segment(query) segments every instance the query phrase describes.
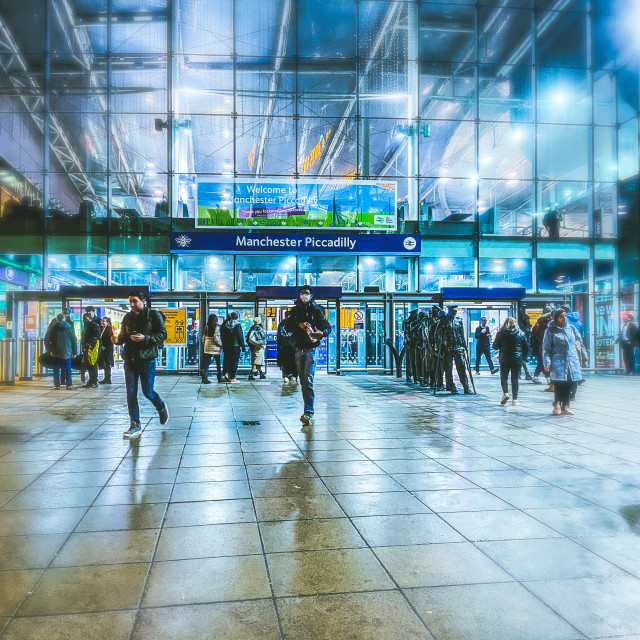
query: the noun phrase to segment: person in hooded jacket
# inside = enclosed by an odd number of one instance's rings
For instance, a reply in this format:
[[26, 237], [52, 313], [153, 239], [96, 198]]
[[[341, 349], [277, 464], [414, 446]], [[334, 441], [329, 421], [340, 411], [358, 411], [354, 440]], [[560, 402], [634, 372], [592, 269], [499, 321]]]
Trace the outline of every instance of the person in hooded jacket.
[[557, 416], [562, 414], [569, 415], [574, 415], [570, 408], [570, 397], [573, 385], [582, 379], [580, 360], [581, 355], [584, 351], [581, 336], [575, 327], [568, 322], [564, 308], [558, 308], [553, 313], [553, 319], [548, 325], [543, 342], [543, 361], [545, 370], [549, 375], [554, 387], [554, 399], [552, 415]]
[[288, 331], [285, 326], [291, 311], [286, 311], [284, 317], [278, 325], [277, 334], [277, 364], [280, 368], [282, 373], [283, 381], [287, 380], [291, 381], [298, 376], [295, 358], [295, 348], [293, 340], [293, 333]]
[[493, 349], [499, 350], [500, 376], [503, 393], [501, 404], [506, 404], [509, 399], [509, 376], [511, 377], [512, 405], [518, 405], [519, 376], [524, 357], [527, 352], [526, 336], [520, 329], [515, 318], [510, 316], [505, 321], [494, 339]]
[[237, 312], [233, 311], [223, 323], [220, 330], [223, 354], [223, 373], [229, 383], [237, 383], [236, 375], [241, 351], [246, 351], [244, 337]]
[[60, 389], [61, 381], [61, 371], [63, 371], [63, 379], [66, 384], [66, 389], [73, 389], [71, 369], [71, 359], [76, 354], [77, 346], [77, 340], [72, 328], [65, 320], [65, 314], [61, 313], [57, 315], [55, 322], [51, 323], [47, 331], [44, 339], [46, 348], [54, 359], [53, 377], [54, 379], [54, 389]]
[[303, 285], [299, 290], [299, 297], [285, 322], [286, 331], [292, 333], [295, 346], [295, 357], [304, 403], [304, 412], [300, 419], [303, 425], [308, 425], [314, 413], [314, 402], [315, 396], [313, 387], [316, 364], [316, 350], [322, 339], [331, 333], [331, 326], [326, 317], [324, 310], [313, 300], [313, 288], [308, 285]]
[[265, 355], [267, 336], [260, 317], [256, 316], [254, 319], [254, 323], [247, 333], [246, 338], [246, 342], [249, 346], [251, 354], [251, 372], [248, 378], [249, 381], [253, 381], [259, 372], [260, 379], [265, 379], [266, 375], [264, 371]]
[[101, 325], [102, 329], [100, 337], [100, 343], [98, 361], [99, 368], [102, 368], [104, 372], [104, 379], [99, 381], [99, 384], [112, 384], [111, 373], [115, 363], [114, 356], [114, 345], [112, 339], [114, 335], [111, 320], [107, 315], [101, 319]]

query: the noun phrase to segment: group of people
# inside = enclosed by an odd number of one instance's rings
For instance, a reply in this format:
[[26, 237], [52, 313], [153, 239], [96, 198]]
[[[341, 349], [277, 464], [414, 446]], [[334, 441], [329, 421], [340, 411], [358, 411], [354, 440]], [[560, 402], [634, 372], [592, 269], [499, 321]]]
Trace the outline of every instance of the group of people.
[[[72, 377], [72, 361], [79, 356], [77, 364], [83, 383], [88, 373], [88, 380], [85, 385], [86, 388], [94, 388], [100, 384], [111, 384], [111, 370], [114, 365], [114, 346], [112, 341], [113, 331], [110, 317], [97, 318], [94, 306], [87, 306], [83, 315], [83, 327], [81, 337], [79, 354], [77, 340], [68, 311], [58, 314], [50, 324], [44, 338], [45, 346], [52, 359], [53, 366], [54, 390], [59, 390], [63, 384], [68, 389], [74, 389]], [[99, 367], [105, 372], [103, 380], [98, 380]]]
[[[316, 350], [322, 339], [330, 334], [331, 328], [324, 311], [314, 300], [312, 287], [306, 285], [300, 288], [298, 298], [279, 324], [277, 332], [277, 361], [284, 381], [300, 381], [304, 403], [304, 412], [300, 420], [308, 425], [314, 413], [314, 390], [313, 386], [316, 363]], [[265, 360], [267, 337], [261, 317], [257, 316], [245, 336], [242, 330], [238, 313], [233, 310], [221, 324], [216, 314], [211, 314], [202, 333], [204, 359], [202, 371], [202, 384], [210, 384], [209, 371], [213, 360], [216, 364], [218, 382], [237, 383], [237, 370], [241, 352], [246, 352], [247, 345], [251, 354], [251, 371], [247, 380], [266, 379]]]

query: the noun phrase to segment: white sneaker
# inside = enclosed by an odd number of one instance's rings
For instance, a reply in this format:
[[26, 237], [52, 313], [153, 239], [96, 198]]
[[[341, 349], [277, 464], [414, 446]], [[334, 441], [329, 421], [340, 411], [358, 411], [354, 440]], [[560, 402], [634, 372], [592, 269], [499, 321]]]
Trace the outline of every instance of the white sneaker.
[[509, 399], [509, 394], [504, 393], [501, 401], [501, 405], [505, 405]]
[[519, 404], [518, 400], [512, 400], [512, 406], [516, 406], [519, 405]]
[[564, 412], [563, 412], [565, 415], [572, 416], [574, 415], [574, 413], [569, 407], [565, 407]]
[[560, 405], [561, 404], [557, 403], [555, 405], [554, 403], [553, 409], [551, 413], [551, 415], [556, 416], [558, 416], [562, 414], [562, 410]]

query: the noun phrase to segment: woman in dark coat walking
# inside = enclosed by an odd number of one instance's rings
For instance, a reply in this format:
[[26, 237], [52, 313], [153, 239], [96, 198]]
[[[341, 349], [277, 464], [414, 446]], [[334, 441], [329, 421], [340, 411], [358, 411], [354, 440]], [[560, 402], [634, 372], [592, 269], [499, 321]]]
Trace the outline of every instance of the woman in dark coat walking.
[[112, 384], [111, 371], [114, 366], [114, 345], [112, 341], [113, 331], [110, 317], [105, 316], [101, 320], [101, 328], [100, 343], [98, 361], [98, 366], [104, 370], [104, 378], [98, 382], [101, 384]]
[[500, 376], [503, 393], [501, 404], [506, 404], [509, 399], [509, 391], [508, 380], [511, 376], [512, 400], [512, 405], [518, 405], [519, 376], [524, 356], [527, 352], [527, 343], [525, 334], [519, 329], [516, 319], [510, 316], [506, 320], [494, 339], [493, 349], [499, 350]]
[[277, 331], [277, 365], [281, 368], [283, 380], [287, 380], [291, 381], [295, 378], [297, 383], [297, 368], [295, 360], [295, 346], [293, 342], [293, 333], [286, 330], [285, 325], [286, 321], [290, 314], [290, 311], [286, 311], [283, 320], [279, 323]]

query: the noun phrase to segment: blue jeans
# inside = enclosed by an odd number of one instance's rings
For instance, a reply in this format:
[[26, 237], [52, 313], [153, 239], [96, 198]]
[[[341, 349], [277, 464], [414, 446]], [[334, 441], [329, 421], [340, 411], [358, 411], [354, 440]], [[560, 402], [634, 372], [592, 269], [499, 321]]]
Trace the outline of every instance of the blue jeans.
[[54, 386], [59, 387], [61, 383], [61, 370], [62, 372], [62, 382], [68, 386], [72, 385], [71, 370], [71, 359], [56, 358], [54, 363], [53, 374]]
[[204, 378], [208, 377], [210, 365], [212, 360], [215, 360], [217, 369], [217, 376], [220, 380], [222, 376], [221, 365], [221, 358], [220, 354], [212, 354], [204, 353], [203, 379]]
[[304, 412], [307, 414], [314, 414], [314, 392], [313, 385], [316, 366], [315, 356], [317, 351], [313, 348], [308, 350], [296, 349], [295, 358], [298, 374], [300, 381], [304, 404]]
[[139, 365], [136, 369], [125, 368], [124, 372], [125, 376], [127, 403], [131, 421], [138, 423], [140, 422], [140, 414], [137, 396], [138, 392], [138, 380], [144, 395], [154, 406], [158, 411], [163, 407], [164, 403], [153, 387], [155, 377], [156, 365], [156, 360], [150, 360]]

